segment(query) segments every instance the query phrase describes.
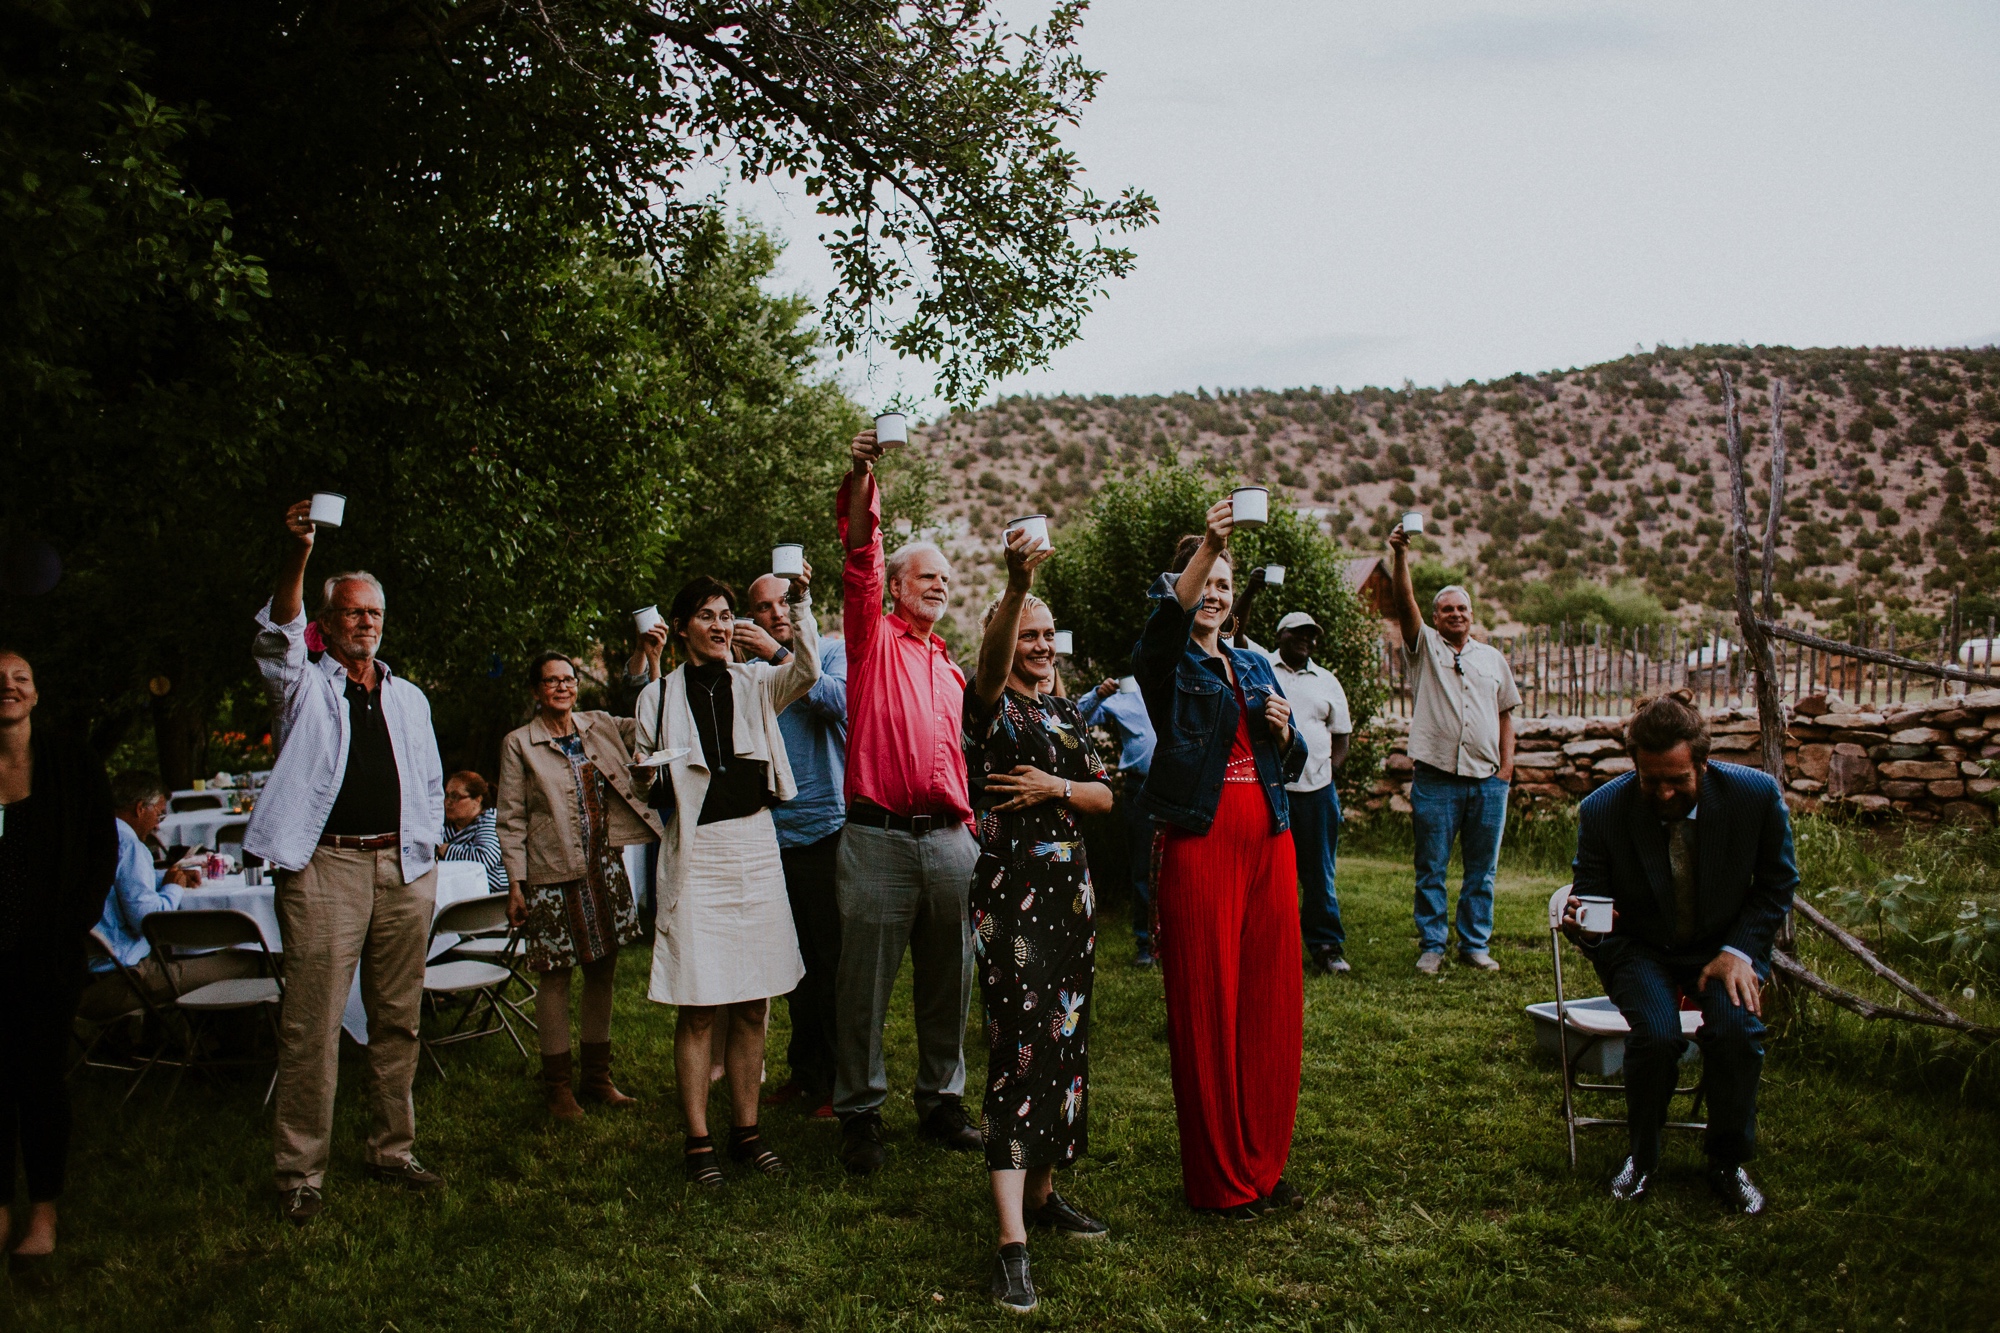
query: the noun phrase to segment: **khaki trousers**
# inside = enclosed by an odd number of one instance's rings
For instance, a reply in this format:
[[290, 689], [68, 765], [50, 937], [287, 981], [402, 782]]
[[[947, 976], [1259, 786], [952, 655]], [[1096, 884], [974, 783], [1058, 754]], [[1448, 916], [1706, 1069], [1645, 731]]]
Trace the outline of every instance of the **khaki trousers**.
[[397, 1165], [409, 1159], [415, 1139], [411, 1089], [420, 1054], [418, 1031], [428, 937], [434, 911], [436, 869], [404, 885], [397, 848], [361, 852], [320, 846], [302, 871], [278, 873], [274, 894], [285, 957], [274, 1140], [276, 1182], [280, 1190], [322, 1185], [329, 1156], [343, 1010], [358, 966], [369, 1031], [366, 1059], [373, 1123], [365, 1156], [373, 1165]]
[[[242, 950], [230, 949], [184, 957], [172, 967], [173, 981], [155, 953], [150, 953], [127, 971], [150, 1003], [159, 1008], [170, 1007], [177, 991], [184, 994], [216, 981], [254, 977], [262, 973], [261, 955]], [[84, 992], [79, 1012], [87, 1021], [102, 1022], [128, 1012], [135, 1001], [125, 979], [115, 972], [95, 973]]]

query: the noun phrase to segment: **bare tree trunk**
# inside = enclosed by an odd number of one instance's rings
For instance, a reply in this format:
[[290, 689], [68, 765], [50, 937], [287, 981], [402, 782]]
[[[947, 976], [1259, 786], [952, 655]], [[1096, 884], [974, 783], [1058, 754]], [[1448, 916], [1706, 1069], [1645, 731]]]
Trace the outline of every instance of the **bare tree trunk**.
[[[1757, 616], [1752, 599], [1744, 458], [1739, 414], [1733, 384], [1726, 370], [1718, 368], [1724, 396], [1726, 430], [1731, 469], [1732, 538], [1739, 632], [1756, 674], [1755, 693], [1759, 715], [1762, 766], [1782, 787], [1785, 783], [1784, 756], [1785, 721], [1780, 700], [1773, 651]], [[1782, 401], [1781, 385], [1773, 393], [1774, 404]], [[1774, 466], [1773, 494], [1780, 483]], [[1774, 414], [1774, 428], [1782, 430], [1781, 422]]]

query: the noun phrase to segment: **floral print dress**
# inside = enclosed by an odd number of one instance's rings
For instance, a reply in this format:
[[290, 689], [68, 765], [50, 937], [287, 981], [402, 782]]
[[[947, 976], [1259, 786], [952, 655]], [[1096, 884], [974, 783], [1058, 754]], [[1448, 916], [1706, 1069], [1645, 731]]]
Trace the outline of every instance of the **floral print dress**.
[[529, 970], [542, 972], [596, 962], [620, 946], [637, 940], [642, 934], [636, 903], [625, 871], [621, 848], [609, 843], [606, 801], [609, 784], [586, 754], [580, 733], [551, 738], [571, 764], [587, 866], [584, 879], [525, 887], [527, 913], [522, 932]]
[[966, 692], [964, 724], [981, 851], [970, 892], [978, 972], [987, 1022], [988, 1080], [984, 1103], [986, 1160], [993, 1171], [1071, 1164], [1087, 1149], [1088, 1001], [1093, 980], [1095, 897], [1079, 826], [1072, 812], [1058, 800], [1004, 813], [990, 808], [1002, 798], [983, 795], [984, 777], [1025, 764], [1073, 783], [1103, 782], [1107, 774], [1074, 703], [1051, 695], [1033, 697], [1009, 689], [989, 714], [971, 689]]

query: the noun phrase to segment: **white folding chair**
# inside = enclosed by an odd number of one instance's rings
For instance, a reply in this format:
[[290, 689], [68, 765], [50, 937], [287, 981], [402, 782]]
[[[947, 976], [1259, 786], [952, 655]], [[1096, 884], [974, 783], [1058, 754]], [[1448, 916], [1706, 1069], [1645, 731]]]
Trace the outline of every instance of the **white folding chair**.
[[[441, 1036], [419, 1038], [424, 1049], [443, 1078], [446, 1074], [435, 1048], [505, 1032], [525, 1059], [527, 1051], [508, 1019], [509, 1011], [526, 1020], [526, 1016], [503, 992], [517, 978], [509, 967], [473, 958], [448, 959], [426, 967], [423, 984], [425, 1003], [440, 1014], [446, 1000], [461, 1001], [455, 1020]], [[431, 932], [432, 940], [443, 934], [481, 936], [507, 928], [507, 894], [491, 894], [453, 904], [436, 915]]]
[[[200, 1041], [206, 1020], [219, 1013], [259, 1009], [265, 1015], [275, 1051], [278, 1045], [277, 1013], [282, 1000], [283, 984], [257, 922], [244, 912], [222, 909], [155, 911], [141, 919], [141, 926], [174, 991], [173, 1009], [182, 1016], [186, 1029], [185, 1057], [179, 1063], [169, 1104], [188, 1067], [213, 1068], [262, 1062], [253, 1057], [210, 1059], [200, 1056]], [[234, 948], [253, 945], [261, 965], [261, 976], [219, 980], [182, 992], [174, 964], [182, 954]], [[133, 1090], [159, 1060], [156, 1055], [134, 1081]], [[275, 1066], [264, 1099], [267, 1104], [273, 1095], [277, 1073]]]
[[[1579, 1115], [1575, 1107], [1575, 1093], [1624, 1093], [1623, 1083], [1583, 1083], [1578, 1066], [1608, 1039], [1623, 1039], [1630, 1034], [1629, 1024], [1609, 998], [1601, 996], [1573, 1002], [1566, 999], [1563, 971], [1561, 922], [1573, 886], [1567, 883], [1552, 893], [1547, 908], [1556, 987], [1555, 1018], [1563, 1081], [1562, 1106], [1572, 1170], [1577, 1166], [1576, 1131], [1601, 1126], [1626, 1126], [1629, 1122], [1624, 1118]], [[1707, 1126], [1694, 1118], [1700, 1116], [1706, 1084], [1699, 1079], [1693, 1086], [1677, 1087], [1674, 1095], [1692, 1096], [1688, 1121], [1669, 1121], [1665, 1128], [1700, 1131]], [[1693, 1037], [1703, 1023], [1700, 1011], [1682, 1008], [1679, 1015], [1683, 1036]]]
[[[518, 983], [524, 991], [520, 1004], [511, 1005], [514, 1015], [536, 1031], [535, 1021], [520, 1007], [535, 997], [536, 985], [523, 974], [520, 933], [503, 916], [503, 929], [481, 934], [465, 934], [442, 956], [449, 960], [470, 960], [490, 963], [507, 968], [514, 983]], [[507, 988], [503, 987], [501, 992], [504, 997]]]

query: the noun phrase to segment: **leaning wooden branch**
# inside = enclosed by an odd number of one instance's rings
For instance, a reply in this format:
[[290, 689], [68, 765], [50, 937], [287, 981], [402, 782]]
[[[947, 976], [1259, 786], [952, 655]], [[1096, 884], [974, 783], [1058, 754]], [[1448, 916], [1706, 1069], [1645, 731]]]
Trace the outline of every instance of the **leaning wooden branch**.
[[1773, 964], [1777, 971], [1831, 1002], [1867, 1020], [1889, 1018], [1958, 1032], [1982, 1041], [2000, 1040], [2000, 1029], [1973, 1023], [1955, 1016], [1950, 1018], [1932, 1014], [1881, 1005], [1825, 981], [1780, 948], [1772, 951]]
[[[1762, 769], [1783, 783], [1785, 719], [1780, 699], [1774, 652], [1757, 616], [1752, 601], [1744, 457], [1737, 401], [1729, 372], [1717, 367], [1723, 394], [1728, 449], [1731, 466], [1731, 498], [1733, 522], [1733, 551], [1739, 631], [1755, 672], [1755, 692], [1760, 724], [1760, 756]], [[1782, 399], [1782, 386], [1773, 397]], [[1774, 417], [1774, 426], [1781, 427], [1781, 421]]]
[[1767, 635], [1828, 653], [1892, 667], [1916, 674], [1986, 686], [2000, 686], [2000, 675], [1977, 672], [1946, 664], [1926, 662], [1875, 649], [1849, 644], [1765, 620], [1758, 620], [1759, 628]]
[[1771, 400], [1771, 432], [1772, 448], [1769, 483], [1769, 499], [1762, 554], [1761, 615], [1767, 619], [1774, 617], [1774, 581], [1776, 554], [1785, 488], [1786, 446], [1782, 415], [1787, 386], [1783, 380], [1773, 382]]
[[1883, 963], [1865, 943], [1842, 928], [1800, 896], [1795, 895], [1793, 902], [1794, 911], [1852, 954], [1879, 976], [1908, 996], [1941, 1017], [1961, 1021], [1958, 1015]]

